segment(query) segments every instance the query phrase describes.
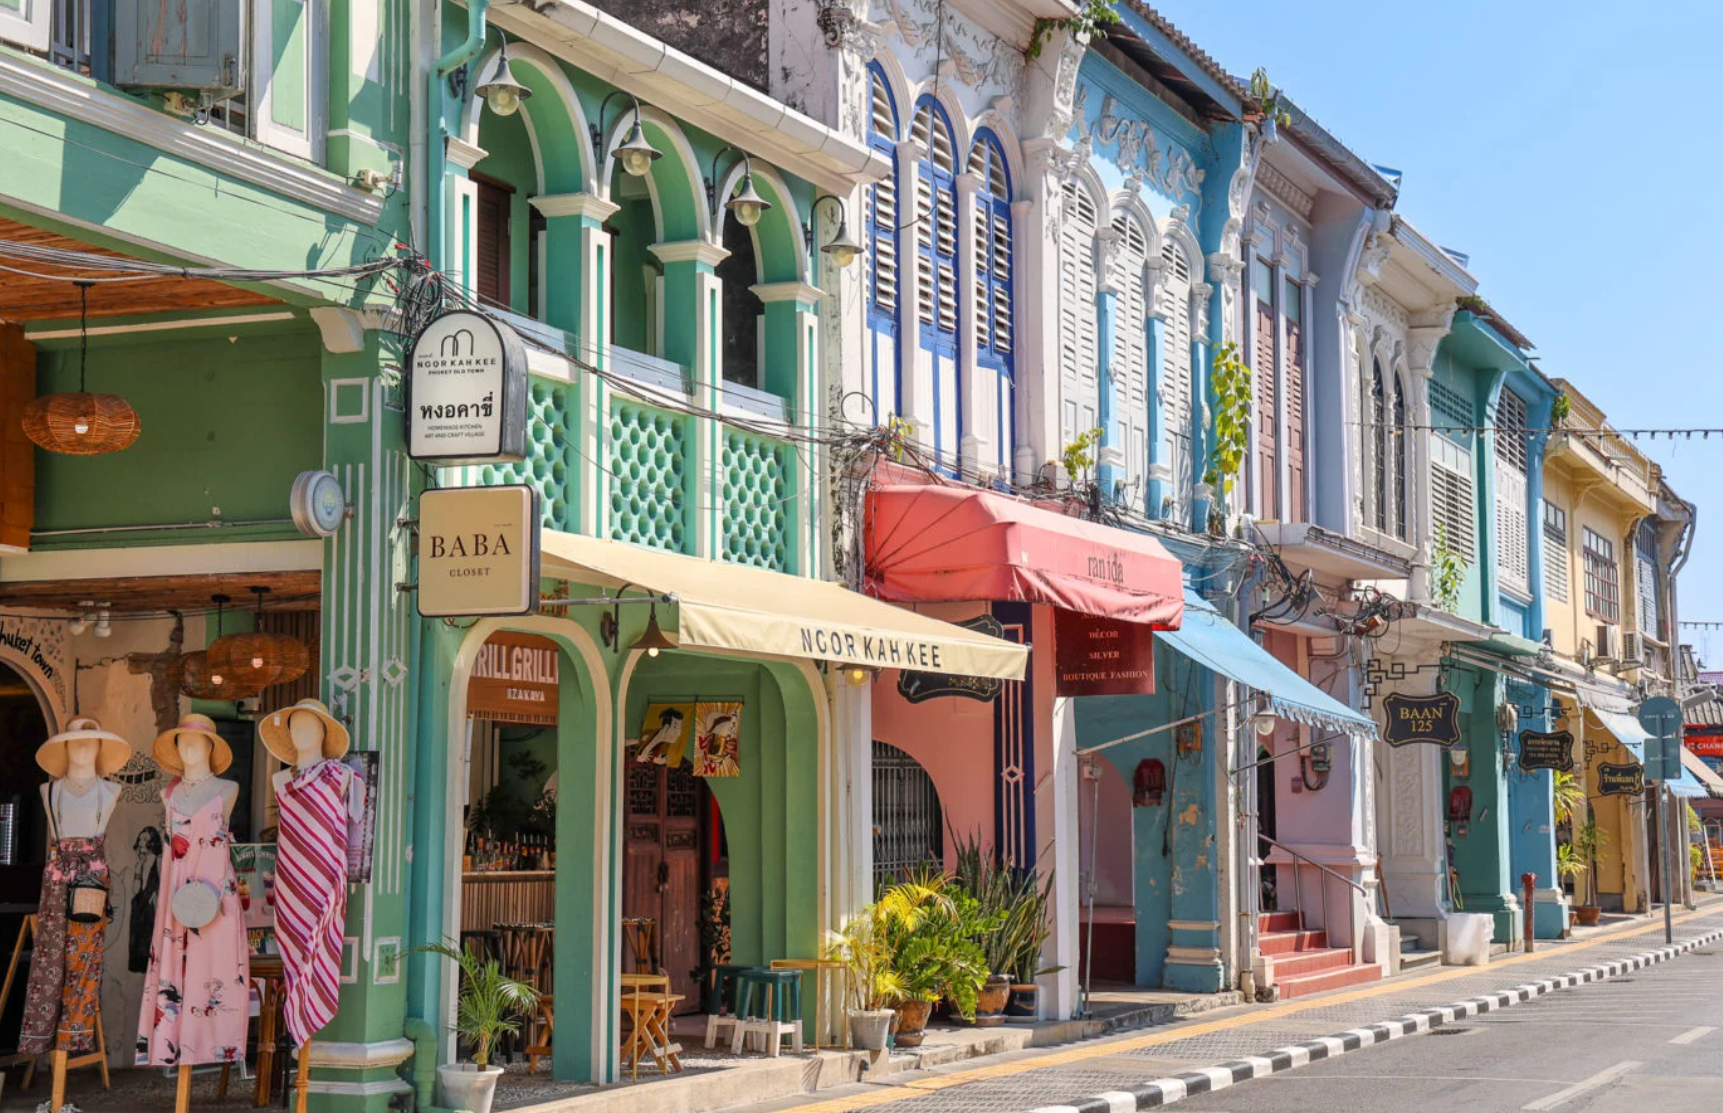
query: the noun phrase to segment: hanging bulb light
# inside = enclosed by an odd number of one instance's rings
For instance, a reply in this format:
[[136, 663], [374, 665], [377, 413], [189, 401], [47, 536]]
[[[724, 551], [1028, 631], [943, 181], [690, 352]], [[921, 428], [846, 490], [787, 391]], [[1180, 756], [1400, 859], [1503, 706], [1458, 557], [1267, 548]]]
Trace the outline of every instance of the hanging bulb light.
[[650, 170], [652, 165], [662, 154], [645, 137], [637, 108], [635, 120], [625, 141], [613, 151], [613, 155], [621, 164], [626, 173], [635, 177], [645, 176]]
[[499, 116], [510, 116], [518, 111], [522, 103], [532, 95], [532, 90], [518, 82], [512, 75], [508, 53], [508, 44], [505, 38], [490, 79], [476, 87], [476, 93], [485, 99], [491, 111]]
[[738, 192], [726, 202], [726, 207], [743, 227], [751, 227], [757, 225], [766, 211], [773, 207], [755, 190], [750, 169], [745, 169]]
[[649, 616], [648, 626], [641, 636], [634, 644], [632, 648], [636, 650], [644, 650], [648, 657], [657, 658], [662, 650], [675, 648], [675, 644], [663, 633], [656, 619], [656, 607], [653, 603]]
[[25, 405], [22, 416], [22, 430], [32, 442], [47, 451], [69, 455], [96, 455], [120, 451], [134, 444], [142, 429], [136, 410], [122, 398], [114, 395], [89, 393], [85, 389], [88, 342], [87, 315], [87, 294], [94, 281], [81, 280], [76, 283], [80, 291], [79, 390], [36, 397]]
[[866, 667], [852, 666], [845, 670], [846, 678], [850, 686], [858, 688], [865, 686], [869, 679], [871, 672]]
[[254, 586], [251, 590], [257, 595], [256, 627], [252, 631], [219, 637], [208, 649], [213, 671], [219, 671], [225, 680], [253, 695], [278, 682], [284, 670], [284, 661], [274, 636], [262, 631], [262, 600], [269, 588]]

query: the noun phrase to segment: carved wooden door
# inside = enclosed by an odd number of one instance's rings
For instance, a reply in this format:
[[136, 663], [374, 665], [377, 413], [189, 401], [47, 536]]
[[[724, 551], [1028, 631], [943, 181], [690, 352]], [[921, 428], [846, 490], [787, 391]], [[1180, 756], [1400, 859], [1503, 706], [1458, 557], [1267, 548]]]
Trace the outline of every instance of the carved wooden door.
[[686, 997], [678, 1011], [693, 1012], [700, 1004], [694, 972], [701, 962], [698, 922], [701, 886], [700, 799], [703, 787], [685, 762], [673, 769], [661, 765], [630, 763], [626, 821], [623, 906], [625, 916], [655, 920], [660, 968], [670, 977], [672, 992]]

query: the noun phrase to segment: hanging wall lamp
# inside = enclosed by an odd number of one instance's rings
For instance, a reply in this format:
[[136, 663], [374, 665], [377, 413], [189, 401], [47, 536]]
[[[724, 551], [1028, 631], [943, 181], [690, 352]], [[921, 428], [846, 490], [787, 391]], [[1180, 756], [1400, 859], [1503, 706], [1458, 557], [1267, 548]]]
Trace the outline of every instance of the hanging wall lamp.
[[643, 177], [650, 171], [652, 164], [663, 155], [645, 138], [641, 120], [641, 107], [637, 98], [619, 89], [607, 95], [601, 105], [598, 124], [589, 127], [595, 153], [601, 153], [604, 141], [606, 113], [611, 99], [620, 96], [628, 98], [634, 117], [632, 125], [623, 143], [612, 150], [611, 155], [630, 176]]
[[643, 650], [650, 657], [658, 657], [662, 650], [676, 648], [675, 644], [665, 636], [656, 620], [656, 607], [654, 603], [649, 614], [648, 625], [643, 633], [631, 647], [635, 650]]
[[724, 208], [733, 215], [742, 227], [752, 227], [758, 224], [765, 212], [772, 208], [772, 204], [756, 191], [752, 177], [750, 156], [732, 144], [718, 151], [712, 160], [711, 175], [705, 183], [712, 215], [717, 217], [717, 203], [718, 163], [724, 154], [733, 151], [737, 154], [743, 167], [742, 177], [730, 196], [724, 201]]
[[508, 53], [508, 43], [505, 36], [493, 71], [489, 79], [476, 87], [476, 93], [485, 99], [491, 111], [499, 116], [510, 116], [518, 111], [522, 103], [532, 95], [532, 90], [518, 82], [512, 75]]
[[97, 455], [122, 451], [135, 443], [141, 431], [138, 413], [120, 396], [86, 392], [85, 385], [88, 346], [87, 295], [93, 281], [79, 279], [80, 306], [79, 389], [75, 392], [55, 393], [34, 398], [23, 408], [22, 425], [25, 435], [43, 450], [68, 455]]
[[830, 256], [834, 265], [840, 268], [847, 268], [862, 251], [862, 246], [851, 238], [847, 225], [847, 213], [842, 199], [832, 194], [825, 194], [816, 198], [810, 209], [809, 223], [803, 228], [805, 246], [810, 252], [813, 248], [818, 209], [822, 203], [828, 201], [834, 202], [838, 209], [838, 227], [832, 239], [820, 247], [821, 252]]

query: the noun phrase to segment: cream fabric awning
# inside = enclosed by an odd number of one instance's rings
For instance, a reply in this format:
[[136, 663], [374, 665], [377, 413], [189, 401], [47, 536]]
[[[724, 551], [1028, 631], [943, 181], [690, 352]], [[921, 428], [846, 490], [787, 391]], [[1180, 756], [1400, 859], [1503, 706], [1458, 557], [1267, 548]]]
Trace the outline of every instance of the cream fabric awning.
[[677, 598], [677, 632], [670, 637], [680, 647], [821, 660], [877, 668], [902, 668], [975, 677], [1022, 680], [1027, 666], [1028, 648], [875, 600], [834, 583], [651, 549], [626, 543], [545, 530], [541, 540], [541, 574], [616, 590], [625, 585]]

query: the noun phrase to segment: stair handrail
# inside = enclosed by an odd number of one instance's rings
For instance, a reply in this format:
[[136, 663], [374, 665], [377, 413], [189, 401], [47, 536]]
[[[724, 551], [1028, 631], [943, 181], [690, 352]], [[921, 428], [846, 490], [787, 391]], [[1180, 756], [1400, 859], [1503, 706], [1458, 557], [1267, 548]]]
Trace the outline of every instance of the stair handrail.
[[[1368, 894], [1364, 886], [1324, 864], [1316, 861], [1271, 837], [1259, 834], [1259, 838], [1264, 842], [1283, 851], [1297, 862], [1307, 864], [1317, 869], [1322, 876], [1322, 899], [1325, 928], [1328, 920], [1328, 903], [1327, 896], [1329, 879], [1333, 878], [1357, 891], [1361, 898], [1368, 899]], [[1351, 946], [1354, 964], [1362, 963], [1362, 934], [1359, 929], [1355, 907], [1348, 903], [1348, 918], [1351, 929]], [[1302, 924], [1304, 909], [1302, 898], [1302, 885], [1299, 873], [1295, 866], [1294, 875], [1295, 897]]]

